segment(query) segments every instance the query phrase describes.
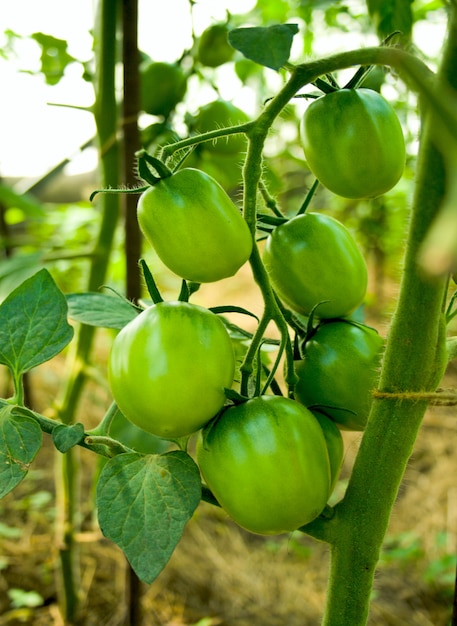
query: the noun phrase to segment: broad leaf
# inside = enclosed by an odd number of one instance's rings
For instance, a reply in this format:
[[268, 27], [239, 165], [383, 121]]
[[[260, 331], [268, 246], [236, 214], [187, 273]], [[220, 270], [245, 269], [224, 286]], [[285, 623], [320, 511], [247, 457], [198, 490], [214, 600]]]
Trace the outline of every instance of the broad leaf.
[[138, 312], [129, 302], [119, 297], [111, 295], [92, 292], [86, 293], [67, 294], [68, 312], [69, 317], [81, 323], [93, 326], [106, 328], [121, 329], [137, 316]]
[[400, 31], [404, 37], [409, 38], [411, 34], [413, 21], [412, 11], [411, 7], [413, 0], [367, 0], [368, 11], [381, 41], [396, 31]]
[[19, 375], [50, 359], [59, 353], [70, 341], [73, 335], [73, 330], [67, 321], [67, 306], [65, 298], [46, 269], [42, 269], [33, 276], [25, 281], [8, 296], [0, 306], [0, 362], [8, 366], [15, 376]]
[[185, 525], [191, 517], [201, 498], [201, 484], [198, 468], [187, 453], [180, 451], [174, 451], [161, 455], [142, 455], [134, 453], [122, 454], [110, 459], [103, 468], [97, 487], [97, 504], [100, 527], [103, 533], [123, 550], [139, 578], [146, 583], [152, 583], [167, 563], [182, 535]]
[[15, 488], [27, 474], [29, 467], [41, 446], [42, 440], [42, 433], [40, 427], [33, 418], [11, 414], [15, 407], [7, 405], [0, 407], [0, 499]]
[[285, 65], [289, 58], [293, 37], [298, 31], [298, 26], [295, 24], [278, 24], [267, 27], [259, 27], [239, 28], [231, 30], [228, 36], [229, 42], [233, 47], [241, 52], [247, 58], [271, 69], [278, 70]]

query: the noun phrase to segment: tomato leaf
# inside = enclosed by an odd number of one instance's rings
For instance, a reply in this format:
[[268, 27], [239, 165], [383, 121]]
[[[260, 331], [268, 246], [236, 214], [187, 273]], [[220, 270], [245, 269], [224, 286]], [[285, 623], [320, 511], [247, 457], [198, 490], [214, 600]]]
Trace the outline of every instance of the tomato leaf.
[[74, 320], [87, 325], [106, 328], [121, 329], [136, 317], [138, 312], [132, 304], [120, 297], [93, 292], [85, 293], [73, 293], [66, 296], [68, 307], [68, 316]]
[[409, 38], [411, 34], [413, 21], [411, 6], [413, 0], [367, 0], [368, 11], [380, 39], [384, 39], [390, 35], [395, 31], [400, 31], [404, 37]]
[[1, 406], [0, 411], [0, 499], [15, 488], [23, 479], [26, 475], [30, 465], [41, 446], [42, 440], [42, 435], [40, 427], [34, 419], [29, 417], [13, 415], [14, 406]]
[[70, 449], [81, 442], [85, 435], [84, 427], [82, 423], [70, 424], [72, 425], [61, 424], [57, 424], [52, 431], [52, 439], [55, 446], [60, 452], [65, 453]]
[[167, 563], [182, 535], [185, 526], [199, 503], [201, 496], [201, 485], [199, 472], [195, 463], [187, 453], [180, 451], [173, 451], [162, 455], [143, 455], [132, 453], [119, 455], [109, 460], [103, 468], [97, 487], [97, 504], [100, 527], [104, 535], [110, 539], [122, 549], [139, 578], [146, 583], [152, 583]]
[[67, 306], [65, 298], [46, 269], [42, 269], [26, 280], [9, 295], [0, 306], [0, 363], [7, 365], [15, 376], [19, 375], [54, 357], [69, 343], [73, 336], [73, 330], [67, 321]]
[[36, 41], [41, 48], [41, 71], [44, 75], [47, 84], [54, 85], [58, 83], [64, 75], [65, 70], [68, 64], [77, 60], [67, 52], [68, 42], [40, 32], [32, 34], [32, 38]]
[[267, 27], [257, 27], [239, 28], [231, 30], [228, 36], [229, 42], [233, 47], [241, 52], [247, 58], [259, 64], [278, 71], [289, 59], [293, 37], [298, 31], [298, 24], [278, 24]]

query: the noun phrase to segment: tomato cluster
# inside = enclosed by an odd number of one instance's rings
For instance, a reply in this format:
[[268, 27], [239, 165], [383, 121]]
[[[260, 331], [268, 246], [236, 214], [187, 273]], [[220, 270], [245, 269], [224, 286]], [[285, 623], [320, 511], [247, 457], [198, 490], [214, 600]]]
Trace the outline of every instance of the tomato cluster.
[[[126, 418], [145, 431], [168, 440], [179, 440], [199, 431], [195, 454], [203, 479], [222, 507], [241, 526], [260, 535], [290, 532], [320, 516], [338, 480], [344, 453], [342, 430], [364, 430], [369, 414], [384, 343], [375, 329], [354, 320], [354, 313], [364, 302], [367, 289], [367, 265], [352, 235], [342, 223], [325, 213], [311, 211], [263, 222], [268, 233], [262, 255], [251, 256], [258, 243], [239, 209], [212, 176], [194, 167], [178, 167], [173, 173], [165, 168], [140, 197], [137, 216], [143, 234], [167, 268], [190, 283], [209, 283], [233, 276], [249, 260], [263, 264], [267, 281], [276, 296], [277, 309], [289, 323], [290, 356], [294, 363], [295, 384], [290, 383], [287, 398], [273, 383], [262, 390], [260, 363], [242, 395], [235, 391], [236, 355], [240, 341], [234, 325], [210, 310], [186, 301], [165, 302], [156, 300], [118, 333], [113, 343], [109, 363], [109, 380], [115, 401]], [[350, 197], [376, 195], [397, 182], [404, 158], [398, 121], [386, 102], [362, 90], [342, 90], [325, 96], [307, 108], [301, 132], [308, 164], [321, 182], [336, 193]], [[228, 102], [218, 100], [202, 108], [194, 120], [193, 132], [204, 133], [219, 127], [248, 122], [246, 115]], [[205, 152], [217, 155], [238, 154], [246, 148], [246, 136], [238, 134], [205, 144]], [[225, 58], [221, 51], [212, 61], [202, 49], [200, 63], [216, 67]], [[369, 159], [352, 158], [363, 142]], [[325, 137], [332, 159], [321, 157]], [[165, 108], [155, 107], [155, 111], [165, 116]], [[368, 162], [362, 172], [359, 161]], [[332, 144], [339, 132], [338, 146]], [[381, 147], [387, 136], [388, 148]]]

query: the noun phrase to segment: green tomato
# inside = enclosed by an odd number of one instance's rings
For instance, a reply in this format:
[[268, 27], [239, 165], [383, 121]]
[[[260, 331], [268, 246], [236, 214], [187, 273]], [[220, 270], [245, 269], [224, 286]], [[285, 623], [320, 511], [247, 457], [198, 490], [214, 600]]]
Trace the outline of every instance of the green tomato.
[[203, 65], [210, 67], [217, 67], [231, 60], [235, 52], [234, 48], [228, 43], [228, 34], [229, 30], [226, 24], [213, 24], [203, 31], [198, 42], [197, 49], [197, 60]]
[[339, 477], [344, 457], [344, 442], [340, 430], [335, 422], [319, 411], [312, 411], [312, 412], [322, 429], [326, 442], [329, 456], [331, 480], [330, 494], [333, 492]]
[[156, 62], [150, 61], [140, 66], [140, 100], [142, 110], [149, 114], [160, 116], [167, 117], [180, 101], [181, 102], [186, 92], [187, 86], [187, 78], [180, 65], [163, 62]]
[[184, 161], [184, 167], [196, 168], [203, 171], [215, 179], [228, 193], [232, 192], [242, 184], [242, 159], [236, 157], [236, 155], [212, 152], [205, 149], [205, 144], [201, 144], [197, 149], [193, 150], [189, 156]]
[[336, 194], [349, 198], [375, 197], [391, 189], [399, 180], [403, 172], [405, 164], [405, 144], [401, 126], [397, 116], [390, 104], [378, 93], [371, 89], [342, 89], [328, 94], [312, 102], [306, 110], [302, 119], [300, 132], [306, 160], [311, 171], [323, 185]]
[[263, 253], [263, 259], [273, 286], [284, 303], [298, 313], [309, 315], [314, 306], [322, 302], [315, 314], [321, 318], [332, 318], [348, 316], [363, 302], [367, 287], [367, 268], [363, 257], [356, 243], [347, 229], [336, 219], [327, 215], [310, 212], [296, 217], [279, 226], [268, 236]]
[[[203, 133], [236, 125], [249, 122], [249, 116], [243, 111], [230, 102], [220, 99], [211, 102], [200, 108], [192, 124], [192, 129], [199, 133]], [[214, 141], [209, 141], [205, 143], [205, 149], [213, 153], [237, 154], [242, 153], [246, 150], [247, 144], [246, 137], [242, 134], [236, 134], [234, 135], [220, 138]]]
[[249, 258], [253, 245], [251, 233], [239, 210], [216, 180], [200, 170], [186, 167], [161, 180], [142, 194], [138, 204], [138, 219], [141, 230], [165, 265], [179, 276], [190, 281], [206, 283], [215, 281], [232, 276]]
[[298, 379], [295, 389], [295, 398], [311, 410], [318, 409], [323, 412], [343, 429], [359, 431], [365, 428], [372, 401], [372, 394], [377, 384], [384, 341], [377, 331], [367, 326], [342, 320], [320, 323], [315, 333], [305, 344], [303, 350], [303, 360], [296, 362], [295, 368]]
[[197, 460], [205, 481], [221, 505], [231, 518], [242, 527], [252, 532], [262, 534], [276, 534], [292, 531], [316, 518], [325, 506], [329, 495], [330, 481], [329, 457], [323, 432], [312, 413], [293, 400], [278, 396], [259, 396], [239, 405], [227, 409], [204, 429], [197, 443]]
[[235, 367], [235, 360], [231, 340], [222, 321], [213, 313], [202, 307], [184, 302], [161, 302], [145, 310], [119, 332], [113, 343], [109, 359], [109, 382], [113, 396], [124, 416], [138, 427], [159, 437], [172, 439], [189, 435], [204, 426], [225, 404], [225, 389], [232, 386]]

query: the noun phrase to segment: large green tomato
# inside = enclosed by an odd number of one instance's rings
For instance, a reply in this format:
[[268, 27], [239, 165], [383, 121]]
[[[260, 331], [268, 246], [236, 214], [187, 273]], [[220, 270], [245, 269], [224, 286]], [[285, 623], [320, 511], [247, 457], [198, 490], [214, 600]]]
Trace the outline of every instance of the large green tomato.
[[180, 65], [163, 62], [148, 61], [140, 66], [140, 100], [142, 110], [149, 114], [160, 116], [167, 117], [170, 113], [183, 98], [186, 92], [187, 86], [187, 78]]
[[293, 400], [278, 396], [260, 396], [228, 409], [205, 427], [197, 444], [197, 460], [205, 481], [221, 505], [234, 521], [251, 532], [262, 534], [275, 534], [292, 531], [316, 518], [326, 505], [330, 487], [330, 469], [328, 453], [324, 436], [318, 422], [311, 412]]
[[277, 227], [268, 237], [263, 253], [263, 259], [273, 285], [279, 296], [287, 306], [299, 313], [309, 315], [314, 306], [322, 302], [315, 314], [321, 318], [332, 318], [348, 316], [363, 302], [367, 287], [367, 268], [363, 257], [356, 243], [347, 229], [338, 220], [327, 215], [310, 212], [296, 217]]
[[377, 331], [367, 326], [340, 320], [320, 324], [315, 333], [305, 344], [303, 351], [303, 360], [297, 361], [295, 367], [298, 381], [295, 387], [295, 398], [311, 410], [318, 408], [337, 423], [342, 429], [359, 431], [365, 428], [372, 401], [372, 393], [376, 387], [384, 341]]
[[[200, 108], [192, 124], [192, 129], [199, 133], [203, 133], [236, 125], [249, 122], [249, 117], [245, 112], [234, 105], [230, 102], [219, 99], [205, 105]], [[246, 137], [242, 134], [235, 134], [230, 136], [222, 137], [214, 141], [209, 141], [204, 144], [204, 148], [211, 152], [226, 154], [239, 154], [245, 152], [247, 145]]]
[[190, 281], [205, 283], [219, 280], [232, 276], [249, 258], [253, 245], [251, 233], [239, 210], [216, 180], [200, 170], [186, 167], [161, 180], [142, 194], [138, 204], [138, 219], [141, 230], [165, 265], [179, 276]]
[[349, 198], [373, 197], [384, 193], [392, 188], [399, 180], [403, 172], [405, 164], [405, 144], [401, 126], [397, 116], [390, 104], [378, 93], [371, 89], [342, 89], [328, 94], [312, 102], [306, 110], [301, 122], [301, 137], [305, 155], [309, 168], [320, 182], [334, 193]]
[[236, 50], [228, 43], [228, 28], [226, 24], [213, 24], [204, 30], [200, 37], [197, 47], [197, 60], [203, 65], [210, 67], [217, 67], [231, 60]]
[[224, 388], [230, 388], [233, 381], [235, 361], [231, 340], [222, 321], [213, 313], [202, 307], [184, 302], [161, 302], [145, 310], [119, 332], [113, 343], [109, 360], [109, 381], [113, 396], [121, 411], [133, 424], [150, 433], [168, 439], [186, 436], [200, 429], [221, 409], [225, 401]]

